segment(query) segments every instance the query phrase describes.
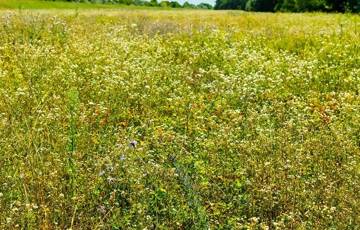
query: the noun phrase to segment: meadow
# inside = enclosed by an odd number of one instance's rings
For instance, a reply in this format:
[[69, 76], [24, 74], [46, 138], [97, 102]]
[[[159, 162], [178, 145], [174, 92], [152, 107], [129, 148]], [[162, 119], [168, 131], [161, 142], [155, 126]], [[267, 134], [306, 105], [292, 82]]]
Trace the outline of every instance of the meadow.
[[25, 10], [33, 9], [31, 10], [48, 9], [92, 9], [90, 10], [99, 9], [151, 9], [151, 7], [138, 6], [130, 5], [106, 4], [93, 3], [87, 2], [88, 3], [80, 2], [57, 1], [45, 0], [47, 1], [41, 0], [0, 0], [0, 9], [5, 10], [13, 9], [20, 10], [27, 9]]
[[0, 10], [0, 229], [359, 229], [360, 220], [360, 16], [349, 14], [323, 14], [249, 13], [238, 11], [191, 11], [109, 10]]

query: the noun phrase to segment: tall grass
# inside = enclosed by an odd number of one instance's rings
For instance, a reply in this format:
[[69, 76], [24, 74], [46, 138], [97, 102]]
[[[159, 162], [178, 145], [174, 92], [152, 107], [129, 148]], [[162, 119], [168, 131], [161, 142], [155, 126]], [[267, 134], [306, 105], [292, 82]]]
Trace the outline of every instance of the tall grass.
[[359, 15], [317, 14], [254, 14], [239, 12], [189, 11], [79, 11], [45, 11], [1, 12], [0, 18], [0, 229], [7, 229], [250, 229], [355, 229], [359, 227], [360, 125], [360, 92]]

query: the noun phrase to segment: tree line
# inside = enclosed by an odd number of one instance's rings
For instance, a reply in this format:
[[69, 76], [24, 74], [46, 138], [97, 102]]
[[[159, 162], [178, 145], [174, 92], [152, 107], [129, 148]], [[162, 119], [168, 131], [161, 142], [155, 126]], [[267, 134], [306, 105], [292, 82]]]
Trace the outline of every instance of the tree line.
[[360, 12], [360, 0], [216, 0], [215, 9], [236, 9], [249, 11], [272, 12], [278, 11], [289, 12], [308, 12], [313, 11], [336, 12]]
[[[176, 1], [172, 1], [164, 0], [158, 2], [157, 0], [149, 0], [151, 1], [143, 0], [67, 0], [65, 1], [72, 2], [83, 2], [94, 3], [113, 4], [134, 5], [142, 6], [157, 7], [179, 8], [183, 8], [202, 9], [211, 9], [214, 7], [213, 6], [207, 3], [201, 3], [196, 5], [188, 2], [187, 1], [182, 4]], [[51, 1], [57, 1], [55, 0], [48, 0]]]

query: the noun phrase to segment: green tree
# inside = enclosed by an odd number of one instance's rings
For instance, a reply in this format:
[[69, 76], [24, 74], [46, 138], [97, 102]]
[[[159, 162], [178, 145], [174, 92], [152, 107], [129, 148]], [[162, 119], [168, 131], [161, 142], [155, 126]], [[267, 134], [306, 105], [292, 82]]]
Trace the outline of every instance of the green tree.
[[296, 0], [278, 0], [275, 7], [275, 11], [279, 11], [294, 12], [298, 11], [297, 2]]
[[245, 7], [248, 0], [216, 0], [215, 9], [236, 9], [245, 10]]
[[298, 10], [303, 12], [306, 11], [321, 11], [325, 10], [326, 2], [323, 0], [298, 0], [297, 3]]
[[166, 0], [165, 1], [161, 1], [159, 5], [161, 7], [170, 7], [170, 2]]
[[269, 12], [274, 11], [274, 9], [276, 4], [276, 0], [257, 0], [255, 3], [256, 10], [259, 11]]
[[176, 1], [171, 1], [170, 3], [170, 7], [175, 8], [182, 8], [182, 6]]
[[202, 9], [212, 9], [213, 7], [213, 6], [207, 3], [201, 3], [197, 5], [197, 8]]
[[158, 4], [157, 0], [150, 0], [150, 4], [148, 5], [153, 6], [158, 6]]
[[190, 3], [186, 1], [185, 3], [184, 1], [183, 8], [196, 8], [196, 6], [195, 5]]

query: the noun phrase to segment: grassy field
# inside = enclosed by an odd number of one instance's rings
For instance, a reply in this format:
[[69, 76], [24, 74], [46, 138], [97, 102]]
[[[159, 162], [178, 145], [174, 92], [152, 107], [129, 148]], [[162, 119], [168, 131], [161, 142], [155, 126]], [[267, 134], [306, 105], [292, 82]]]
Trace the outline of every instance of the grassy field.
[[117, 9], [121, 8], [128, 9], [151, 9], [150, 7], [134, 6], [123, 5], [111, 4], [101, 4], [83, 3], [54, 1], [36, 0], [0, 0], [0, 9]]
[[203, 11], [144, 11], [89, 10], [85, 11], [0, 11], [0, 229], [356, 229], [360, 227], [360, 46], [360, 19], [359, 15], [317, 14], [274, 14]]

